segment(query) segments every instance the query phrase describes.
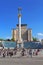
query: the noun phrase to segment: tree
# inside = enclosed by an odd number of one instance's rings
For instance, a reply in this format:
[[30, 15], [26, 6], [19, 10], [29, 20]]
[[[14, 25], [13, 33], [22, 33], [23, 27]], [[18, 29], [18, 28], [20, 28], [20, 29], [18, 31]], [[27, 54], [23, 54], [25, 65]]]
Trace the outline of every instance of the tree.
[[43, 39], [41, 39], [41, 43], [43, 44]]
[[5, 40], [0, 38], [0, 41], [4, 41]]
[[12, 37], [11, 41], [15, 41]]
[[6, 39], [6, 41], [12, 41], [10, 39]]
[[33, 41], [36, 42], [38, 41], [38, 38], [34, 37], [33, 36]]

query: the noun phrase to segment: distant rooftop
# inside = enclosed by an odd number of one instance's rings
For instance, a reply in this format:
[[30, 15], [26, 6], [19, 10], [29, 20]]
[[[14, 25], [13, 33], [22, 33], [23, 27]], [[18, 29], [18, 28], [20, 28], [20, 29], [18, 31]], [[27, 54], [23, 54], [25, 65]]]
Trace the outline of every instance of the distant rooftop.
[[[27, 26], [27, 24], [21, 24], [21, 26]], [[19, 24], [16, 25], [19, 26]]]
[[28, 28], [28, 30], [32, 30], [32, 28]]

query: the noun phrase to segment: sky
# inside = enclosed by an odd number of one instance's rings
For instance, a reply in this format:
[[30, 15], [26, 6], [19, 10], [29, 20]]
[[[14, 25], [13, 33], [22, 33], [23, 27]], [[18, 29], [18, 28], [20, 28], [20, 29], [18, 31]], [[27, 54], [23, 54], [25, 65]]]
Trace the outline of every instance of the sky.
[[4, 38], [5, 39], [13, 37], [12, 36], [12, 29], [15, 28], [16, 28], [16, 24], [18, 23], [18, 7], [21, 7], [22, 9], [22, 24], [27, 24], [27, 28], [32, 28], [32, 36], [34, 37], [38, 37], [36, 38], [42, 39], [43, 37], [43, 0], [0, 0], [0, 38]]

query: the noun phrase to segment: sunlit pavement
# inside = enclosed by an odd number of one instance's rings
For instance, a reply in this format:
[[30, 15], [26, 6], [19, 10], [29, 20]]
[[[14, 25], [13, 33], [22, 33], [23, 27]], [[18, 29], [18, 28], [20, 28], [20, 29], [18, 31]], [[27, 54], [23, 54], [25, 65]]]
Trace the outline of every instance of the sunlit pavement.
[[27, 55], [28, 56], [21, 56], [21, 54], [20, 53], [16, 53], [18, 54], [11, 57], [10, 56], [6, 56], [4, 59], [1, 55], [0, 58], [0, 65], [43, 65], [43, 54], [40, 54], [36, 56], [37, 55], [33, 56], [32, 55], [32, 59], [31, 56]]
[[0, 57], [0, 65], [43, 65], [43, 57], [31, 57], [33, 58], [27, 57], [4, 57], [6, 58]]

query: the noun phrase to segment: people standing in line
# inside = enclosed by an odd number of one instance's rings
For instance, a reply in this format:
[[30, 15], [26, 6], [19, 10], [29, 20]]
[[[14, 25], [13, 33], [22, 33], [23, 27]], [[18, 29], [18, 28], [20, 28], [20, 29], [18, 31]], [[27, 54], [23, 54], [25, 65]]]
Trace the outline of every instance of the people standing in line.
[[32, 59], [32, 49], [29, 49], [29, 54], [31, 57]]
[[14, 48], [13, 50], [13, 54], [16, 55], [17, 51], [17, 48]]
[[0, 57], [2, 52], [0, 48]]
[[9, 56], [9, 53], [10, 49], [8, 47], [7, 52], [7, 56]]
[[22, 55], [23, 57], [24, 55], [25, 49], [23, 48], [21, 53]]
[[6, 55], [6, 51], [3, 46], [2, 53], [3, 57], [7, 56]]

